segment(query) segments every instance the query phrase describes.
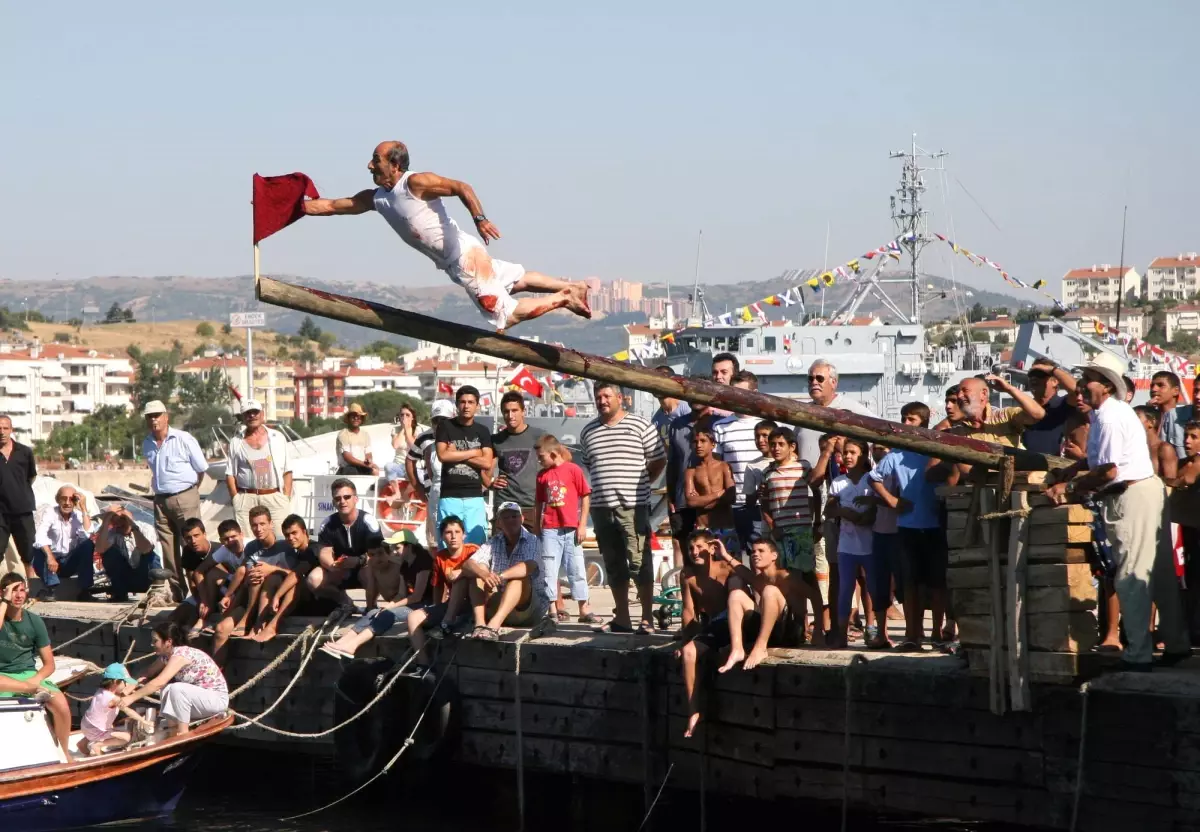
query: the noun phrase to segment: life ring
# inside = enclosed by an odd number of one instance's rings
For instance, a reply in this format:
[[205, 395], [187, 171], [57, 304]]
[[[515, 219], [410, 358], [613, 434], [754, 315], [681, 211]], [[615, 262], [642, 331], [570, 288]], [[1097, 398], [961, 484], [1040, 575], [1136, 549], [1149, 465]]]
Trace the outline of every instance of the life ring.
[[[435, 673], [406, 676], [397, 681], [388, 694], [357, 720], [334, 733], [335, 758], [338, 772], [350, 783], [360, 783], [377, 774], [400, 749], [428, 704], [429, 710], [413, 738], [415, 744], [404, 756], [396, 771], [418, 761], [423, 763], [452, 750], [457, 741], [459, 712], [457, 691], [451, 679], [445, 679], [438, 688]], [[340, 724], [362, 711], [391, 679], [397, 664], [389, 658], [356, 659], [348, 665], [335, 686], [334, 724]], [[430, 705], [430, 695], [437, 697]]]

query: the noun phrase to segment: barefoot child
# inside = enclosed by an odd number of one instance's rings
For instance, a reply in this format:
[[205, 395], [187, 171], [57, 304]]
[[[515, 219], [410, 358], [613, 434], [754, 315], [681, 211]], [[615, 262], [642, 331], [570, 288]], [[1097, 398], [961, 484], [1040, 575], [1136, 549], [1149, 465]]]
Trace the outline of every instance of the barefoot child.
[[736, 491], [731, 468], [727, 463], [712, 455], [716, 444], [715, 435], [711, 427], [703, 426], [693, 429], [693, 446], [697, 461], [685, 471], [685, 492], [688, 506], [697, 512], [696, 527], [709, 529], [722, 541], [729, 552], [740, 552], [741, 548], [736, 534], [733, 507], [736, 501]]
[[433, 560], [427, 549], [419, 544], [416, 535], [408, 529], [402, 529], [385, 539], [386, 550], [370, 555], [364, 577], [367, 612], [352, 627], [345, 630], [339, 639], [321, 648], [324, 652], [339, 658], [352, 658], [357, 649], [375, 637], [385, 635], [396, 623], [404, 623], [413, 612], [426, 606], [432, 597], [432, 583]]
[[852, 598], [859, 569], [866, 571], [867, 585], [872, 585], [874, 571], [871, 563], [872, 539], [871, 534], [875, 516], [875, 505], [869, 501], [864, 509], [862, 503], [872, 492], [867, 475], [870, 469], [870, 459], [867, 442], [847, 437], [843, 442], [842, 459], [847, 472], [833, 480], [824, 516], [839, 520], [838, 548], [839, 594], [837, 601], [838, 618], [836, 640], [831, 646], [845, 648], [848, 640], [847, 631], [853, 607]]
[[[799, 575], [814, 612], [813, 639], [816, 644], [824, 640], [823, 604], [815, 570], [809, 478], [811, 466], [798, 458], [796, 437], [790, 428], [778, 427], [769, 436], [770, 451], [775, 462], [765, 475], [762, 506], [764, 520], [776, 544], [782, 566], [794, 575]], [[805, 615], [803, 604], [794, 612], [803, 628]]]
[[537, 477], [533, 533], [541, 539], [543, 568], [542, 576], [552, 597], [557, 598], [557, 620], [566, 620], [567, 615], [564, 602], [559, 598], [558, 575], [564, 560], [572, 597], [578, 603], [579, 623], [598, 625], [600, 619], [590, 611], [587, 577], [582, 548], [590, 509], [590, 488], [581, 468], [569, 459], [569, 455], [556, 437], [546, 433], [538, 439], [535, 446], [541, 470]]
[[697, 670], [699, 658], [709, 650], [729, 645], [727, 584], [735, 569], [735, 561], [730, 557], [721, 543], [709, 529], [698, 529], [688, 538], [688, 556], [679, 576], [683, 596], [682, 627], [679, 637], [681, 644], [674, 653], [681, 661], [689, 715], [684, 738], [691, 738], [700, 719], [697, 686]]
[[[101, 685], [94, 694], [87, 710], [81, 720], [81, 727], [84, 737], [79, 746], [80, 752], [93, 756], [122, 748], [131, 741], [130, 731], [114, 730], [119, 700], [136, 686], [136, 682], [129, 674], [123, 664], [113, 662], [103, 670]], [[153, 726], [145, 722], [141, 715], [129, 708], [120, 708], [122, 712], [131, 719], [148, 726], [149, 731], [153, 732]]]
[[[806, 594], [794, 585], [787, 570], [778, 566], [778, 548], [771, 538], [758, 538], [751, 544], [751, 568], [738, 565], [729, 582], [728, 611], [729, 632], [731, 644], [728, 659], [718, 672], [725, 673], [741, 661], [745, 670], [754, 670], [767, 656], [767, 649], [772, 638], [783, 635], [781, 625], [790, 602], [801, 609], [805, 603]], [[756, 638], [748, 655], [744, 650], [744, 640], [752, 635]]]

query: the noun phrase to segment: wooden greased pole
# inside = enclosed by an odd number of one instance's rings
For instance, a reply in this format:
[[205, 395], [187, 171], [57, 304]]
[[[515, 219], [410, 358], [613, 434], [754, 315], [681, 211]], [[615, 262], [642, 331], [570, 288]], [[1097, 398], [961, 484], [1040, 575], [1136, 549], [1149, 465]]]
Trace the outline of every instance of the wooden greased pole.
[[551, 345], [526, 341], [368, 301], [291, 284], [265, 276], [257, 279], [257, 297], [263, 302], [385, 332], [443, 344], [538, 367], [688, 401], [828, 433], [833, 433], [914, 451], [945, 460], [1000, 469], [1006, 457], [1012, 457], [1017, 471], [1046, 470], [1067, 465], [1068, 460], [1009, 448], [972, 439], [837, 410], [711, 382], [664, 375], [647, 368]]

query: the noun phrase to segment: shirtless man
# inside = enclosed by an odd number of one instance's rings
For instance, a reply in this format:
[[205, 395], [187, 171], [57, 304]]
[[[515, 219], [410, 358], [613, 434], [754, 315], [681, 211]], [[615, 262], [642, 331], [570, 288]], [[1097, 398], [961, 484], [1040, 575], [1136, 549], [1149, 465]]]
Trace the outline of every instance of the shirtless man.
[[[806, 594], [798, 591], [793, 585], [788, 571], [778, 565], [778, 550], [774, 539], [760, 538], [753, 542], [751, 550], [751, 568], [738, 564], [728, 583], [728, 621], [731, 646], [727, 661], [717, 672], [725, 673], [742, 661], [744, 670], [754, 670], [767, 656], [768, 642], [790, 604], [795, 609], [804, 609]], [[744, 649], [744, 636], [753, 631], [756, 623], [758, 626], [754, 644], [748, 656]]]
[[[398, 141], [386, 141], [376, 146], [368, 167], [377, 188], [364, 190], [349, 198], [308, 200], [303, 203], [304, 213], [310, 216], [354, 215], [377, 210], [407, 244], [428, 257], [456, 283], [465, 288], [474, 304], [498, 331], [562, 307], [584, 318], [591, 318], [585, 282], [571, 282], [526, 270], [523, 266], [491, 258], [484, 246], [501, 235], [484, 214], [481, 204], [470, 185], [432, 173], [410, 172], [407, 146]], [[448, 214], [443, 197], [457, 197], [469, 211], [480, 238], [465, 233]], [[547, 297], [514, 299], [513, 293], [526, 291], [550, 295]]]
[[1179, 460], [1175, 447], [1159, 438], [1160, 412], [1155, 408], [1148, 405], [1138, 405], [1133, 408], [1145, 430], [1152, 464], [1155, 475], [1165, 480], [1174, 479], [1177, 474]]
[[728, 605], [727, 583], [734, 573], [736, 564], [713, 533], [706, 529], [699, 529], [692, 534], [688, 542], [688, 555], [680, 575], [683, 600], [681, 645], [674, 653], [681, 661], [689, 714], [685, 737], [691, 738], [700, 719], [696, 686], [698, 660], [702, 652], [729, 644], [729, 629], [726, 613]]
[[688, 507], [697, 511], [696, 527], [709, 529], [722, 541], [728, 551], [737, 552], [741, 550], [736, 534], [733, 507], [736, 500], [736, 490], [730, 465], [712, 455], [717, 441], [711, 427], [704, 426], [693, 429], [693, 446], [698, 462], [685, 471], [685, 493]]

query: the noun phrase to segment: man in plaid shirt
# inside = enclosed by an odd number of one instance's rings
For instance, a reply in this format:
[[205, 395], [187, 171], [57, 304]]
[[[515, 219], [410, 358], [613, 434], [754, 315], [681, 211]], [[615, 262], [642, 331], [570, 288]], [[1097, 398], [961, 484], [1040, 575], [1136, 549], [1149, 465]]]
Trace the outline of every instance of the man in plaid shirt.
[[535, 627], [534, 638], [553, 630], [554, 622], [547, 615], [552, 600], [539, 574], [541, 566], [541, 547], [539, 538], [523, 528], [521, 508], [517, 503], [509, 501], [501, 504], [496, 513], [496, 524], [499, 531], [462, 565], [463, 576], [473, 579], [469, 586], [469, 594], [476, 626], [470, 637], [485, 640], [498, 640], [500, 627]]

